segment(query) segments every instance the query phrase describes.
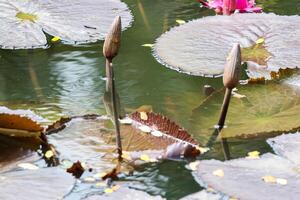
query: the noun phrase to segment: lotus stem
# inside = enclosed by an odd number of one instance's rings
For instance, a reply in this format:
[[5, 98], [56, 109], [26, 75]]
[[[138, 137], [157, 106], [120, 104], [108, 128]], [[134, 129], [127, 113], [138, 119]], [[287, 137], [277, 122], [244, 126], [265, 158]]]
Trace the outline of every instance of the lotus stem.
[[106, 88], [107, 90], [111, 90], [111, 96], [113, 112], [113, 121], [115, 126], [116, 136], [116, 143], [119, 161], [123, 160], [122, 159], [122, 147], [120, 131], [119, 118], [119, 116], [117, 108], [116, 92], [114, 76], [114, 71], [112, 63], [113, 58], [117, 55], [120, 47], [121, 37], [121, 17], [117, 16], [114, 20], [106, 37], [105, 40], [103, 48], [103, 54], [106, 58], [106, 69], [107, 81]]

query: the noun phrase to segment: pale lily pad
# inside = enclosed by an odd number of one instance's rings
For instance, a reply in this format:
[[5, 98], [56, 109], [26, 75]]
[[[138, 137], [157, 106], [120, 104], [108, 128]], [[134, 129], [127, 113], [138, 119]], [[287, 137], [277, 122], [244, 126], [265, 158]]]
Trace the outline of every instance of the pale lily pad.
[[[242, 95], [247, 96], [243, 98], [232, 98], [229, 107], [225, 124], [226, 127], [222, 129], [221, 134], [222, 138], [241, 137], [255, 137], [270, 134], [279, 134], [283, 132], [287, 132], [297, 130], [300, 125], [300, 90], [278, 83], [271, 83], [267, 84], [249, 85], [238, 88], [237, 92]], [[199, 135], [208, 138], [214, 131], [214, 126], [217, 124], [224, 95], [224, 92], [216, 92], [197, 108], [193, 111], [191, 124], [192, 123], [199, 134]]]
[[0, 0], [0, 32], [1, 36], [0, 41], [0, 47], [6, 49], [14, 49], [43, 48], [47, 47], [47, 41], [45, 33], [59, 38], [63, 41], [74, 43], [81, 43], [94, 42], [98, 40], [103, 39], [115, 16], [120, 15], [122, 18], [123, 29], [129, 26], [132, 20], [132, 16], [126, 5], [118, 0], [50, 0], [52, 1], [35, 0], [31, 1], [27, 0], [14, 0], [10, 1], [6, 0]]
[[9, 172], [0, 174], [0, 188], [1, 198], [7, 200], [16, 200], [14, 199], [23, 200], [29, 200], [33, 199], [42, 200], [46, 200], [61, 199], [71, 191], [75, 182], [74, 178], [70, 174], [66, 173], [61, 169], [57, 168], [44, 168], [36, 170], [25, 170]]
[[205, 190], [202, 190], [202, 191], [192, 194], [191, 194], [180, 199], [181, 200], [221, 200], [223, 195], [220, 194], [215, 192], [209, 192]]
[[[298, 188], [300, 187], [300, 175], [298, 170], [299, 166], [299, 159], [295, 154], [299, 155], [300, 148], [292, 148], [300, 143], [300, 133], [295, 134], [282, 135], [267, 141], [274, 147], [275, 152], [281, 153], [278, 156], [270, 153], [263, 154], [259, 159], [251, 159], [243, 158], [226, 161], [208, 160], [200, 161], [195, 177], [200, 184], [206, 187], [208, 186], [215, 190], [234, 198], [239, 199], [251, 200], [258, 199], [274, 200], [287, 199], [295, 200], [300, 198], [300, 192]], [[214, 171], [220, 169], [224, 171], [224, 176], [220, 177], [213, 175]], [[295, 153], [293, 156], [290, 152], [291, 151]]]
[[86, 200], [116, 200], [114, 199], [123, 200], [131, 200], [135, 199], [142, 200], [162, 200], [164, 199], [159, 196], [152, 196], [142, 191], [139, 191], [137, 190], [124, 187], [121, 186], [121, 188], [109, 194], [99, 195], [89, 196], [91, 197], [86, 198]]
[[[227, 55], [234, 43], [239, 43], [242, 48], [252, 48], [256, 51], [255, 47], [259, 42], [270, 56], [259, 57], [263, 59], [264, 65], [258, 63], [261, 68], [265, 66], [264, 71], [268, 72], [273, 71], [277, 72], [281, 68], [294, 68], [300, 66], [299, 60], [300, 52], [300, 33], [299, 28], [300, 20], [300, 16], [280, 16], [273, 14], [236, 14], [229, 16], [211, 16], [192, 21], [180, 26], [173, 28], [157, 39], [154, 48], [154, 54], [158, 61], [170, 68], [181, 72], [193, 75], [215, 77], [222, 75]], [[244, 54], [242, 49], [242, 56], [245, 55], [245, 61], [257, 61], [258, 51], [254, 56], [253, 60]], [[266, 79], [270, 79], [269, 75]]]

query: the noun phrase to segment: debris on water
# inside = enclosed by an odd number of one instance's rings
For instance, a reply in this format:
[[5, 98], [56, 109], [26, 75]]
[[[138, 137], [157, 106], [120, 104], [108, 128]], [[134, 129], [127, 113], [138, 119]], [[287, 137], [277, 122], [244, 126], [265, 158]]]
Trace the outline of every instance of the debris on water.
[[66, 170], [67, 172], [72, 174], [74, 177], [79, 178], [80, 178], [82, 174], [83, 174], [85, 170], [81, 164], [81, 163], [82, 162], [78, 161], [74, 163], [73, 164], [73, 165]]

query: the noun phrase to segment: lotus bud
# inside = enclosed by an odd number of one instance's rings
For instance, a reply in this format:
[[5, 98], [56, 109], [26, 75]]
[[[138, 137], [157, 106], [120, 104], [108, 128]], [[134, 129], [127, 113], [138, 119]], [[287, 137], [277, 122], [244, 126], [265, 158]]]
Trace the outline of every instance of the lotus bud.
[[112, 60], [118, 53], [120, 45], [121, 39], [121, 18], [120, 16], [116, 16], [114, 20], [106, 36], [103, 48], [103, 54], [107, 59]]
[[223, 15], [229, 15], [235, 11], [236, 9], [236, 0], [224, 0], [223, 3]]
[[224, 70], [223, 81], [224, 86], [227, 88], [232, 89], [238, 85], [240, 77], [241, 67], [241, 52], [240, 45], [238, 44], [234, 44], [234, 45], [229, 55], [228, 55]]

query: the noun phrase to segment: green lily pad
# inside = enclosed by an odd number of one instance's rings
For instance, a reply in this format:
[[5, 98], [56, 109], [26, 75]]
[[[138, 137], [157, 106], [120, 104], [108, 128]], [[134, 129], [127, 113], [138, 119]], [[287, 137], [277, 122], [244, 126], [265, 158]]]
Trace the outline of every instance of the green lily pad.
[[0, 48], [7, 49], [20, 49], [43, 48], [47, 48], [47, 39], [45, 33], [57, 38], [53, 41], [61, 40], [70, 43], [88, 43], [103, 39], [115, 16], [120, 15], [122, 18], [123, 29], [129, 26], [132, 20], [132, 16], [125, 3], [117, 0], [76, 0], [72, 1], [64, 0], [42, 1], [44, 0], [24, 1], [13, 0], [15, 1], [0, 0], [0, 32], [1, 36], [0, 41]]
[[[243, 49], [244, 61], [252, 61], [256, 63], [260, 69], [266, 71], [266, 79], [270, 79], [270, 71], [277, 71], [282, 68], [294, 68], [300, 66], [299, 59], [300, 53], [299, 49], [300, 45], [300, 34], [299, 30], [300, 16], [280, 16], [273, 14], [250, 14], [236, 14], [229, 16], [212, 16], [194, 20], [183, 25], [173, 28], [158, 38], [154, 46], [154, 55], [161, 63], [170, 68], [178, 71], [192, 75], [213, 77], [222, 76], [223, 70], [227, 55], [234, 43], [239, 43]], [[260, 44], [261, 48], [253, 48], [256, 44]]]
[[[290, 87], [284, 84], [274, 83], [268, 84], [248, 85], [239, 88], [238, 93], [246, 96], [243, 98], [232, 98], [229, 107], [225, 124], [227, 126], [221, 131], [221, 136], [225, 138], [234, 137], [252, 137], [264, 134], [276, 134], [284, 132], [297, 130], [300, 126], [300, 120], [299, 116], [300, 112], [300, 89]], [[198, 135], [208, 138], [214, 131], [214, 125], [217, 124], [224, 94], [223, 92], [218, 92], [209, 97], [205, 102], [193, 111], [192, 118], [192, 122], [197, 127], [193, 127], [198, 131]]]

